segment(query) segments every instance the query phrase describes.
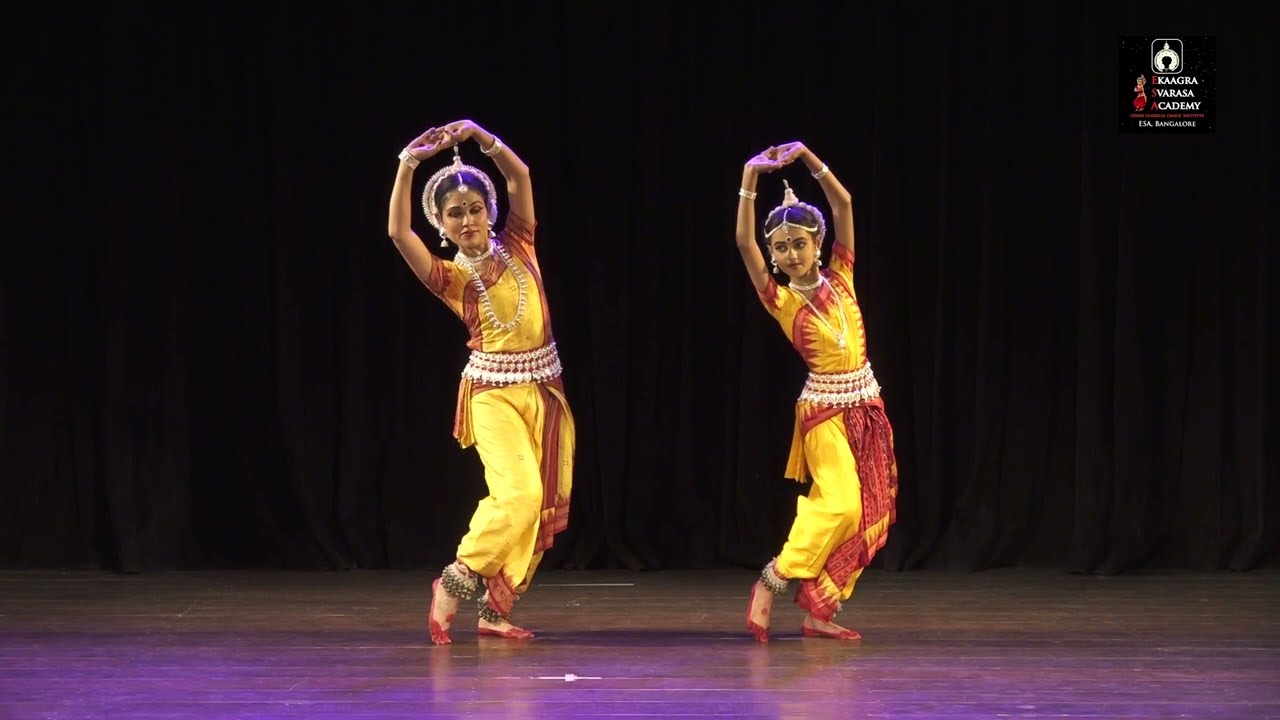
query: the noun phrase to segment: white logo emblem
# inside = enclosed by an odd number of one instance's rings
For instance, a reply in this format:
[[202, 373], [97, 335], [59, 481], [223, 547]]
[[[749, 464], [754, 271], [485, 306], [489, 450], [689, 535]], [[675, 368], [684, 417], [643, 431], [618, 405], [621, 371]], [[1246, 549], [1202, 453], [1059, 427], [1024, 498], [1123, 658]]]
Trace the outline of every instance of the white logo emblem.
[[[1183, 46], [1180, 39], [1158, 39], [1152, 42], [1152, 69], [1154, 73], [1167, 75], [1181, 73]], [[1161, 43], [1161, 48], [1156, 50]]]

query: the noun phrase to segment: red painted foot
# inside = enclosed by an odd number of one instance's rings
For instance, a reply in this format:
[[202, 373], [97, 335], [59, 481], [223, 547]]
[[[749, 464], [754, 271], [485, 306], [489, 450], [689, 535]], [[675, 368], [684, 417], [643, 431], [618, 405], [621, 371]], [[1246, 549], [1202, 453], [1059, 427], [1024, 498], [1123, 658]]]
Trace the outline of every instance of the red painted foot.
[[534, 633], [525, 629], [514, 626], [506, 630], [482, 627], [478, 628], [478, 635], [497, 637], [508, 639], [530, 639], [534, 637]]
[[857, 631], [845, 628], [840, 628], [839, 632], [833, 632], [810, 627], [806, 625], [802, 627], [802, 635], [806, 637], [825, 638], [843, 640], [861, 640], [862, 636]]
[[442, 580], [438, 578], [433, 582], [432, 591], [433, 589], [429, 620], [430, 635], [433, 643], [438, 645], [451, 644], [451, 640], [448, 631], [454, 618], [454, 614], [449, 614], [441, 621], [437, 621], [436, 607], [441, 597], [445, 592], [441, 586]]
[[[747, 626], [756, 640], [761, 643], [768, 643], [769, 639], [768, 633], [769, 631], [768, 625], [762, 625], [754, 621], [752, 614], [752, 610], [757, 592], [760, 588], [759, 582], [753, 584], [748, 606], [747, 611]], [[761, 613], [767, 622], [770, 609], [766, 607]]]

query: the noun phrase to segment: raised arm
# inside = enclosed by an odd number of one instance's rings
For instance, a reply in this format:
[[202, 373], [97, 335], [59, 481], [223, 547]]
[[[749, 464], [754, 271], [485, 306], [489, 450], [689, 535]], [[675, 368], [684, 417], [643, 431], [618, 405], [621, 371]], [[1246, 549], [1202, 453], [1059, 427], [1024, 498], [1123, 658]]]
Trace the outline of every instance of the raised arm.
[[802, 161], [812, 175], [819, 183], [831, 209], [832, 217], [832, 224], [836, 242], [846, 247], [852, 255], [854, 248], [854, 233], [853, 210], [851, 195], [830, 170], [815, 154], [800, 142], [792, 142], [777, 148], [779, 160], [785, 165], [798, 160]]
[[757, 292], [764, 292], [770, 279], [770, 273], [755, 235], [755, 204], [757, 180], [760, 174], [772, 172], [783, 165], [778, 161], [776, 148], [770, 148], [752, 158], [744, 165], [737, 212], [736, 237], [737, 245], [749, 277]]
[[508, 199], [511, 212], [519, 216], [531, 225], [536, 223], [534, 203], [529, 168], [511, 148], [507, 146], [496, 136], [469, 120], [461, 120], [446, 125], [444, 129], [453, 140], [451, 144], [457, 144], [473, 138], [480, 147], [482, 153], [491, 158], [506, 180]]
[[420, 161], [430, 158], [441, 150], [446, 137], [440, 129], [431, 128], [408, 144], [402, 152], [390, 199], [388, 222], [388, 234], [417, 277], [425, 283], [430, 275], [435, 259], [418, 235], [412, 229], [412, 187], [414, 170]]

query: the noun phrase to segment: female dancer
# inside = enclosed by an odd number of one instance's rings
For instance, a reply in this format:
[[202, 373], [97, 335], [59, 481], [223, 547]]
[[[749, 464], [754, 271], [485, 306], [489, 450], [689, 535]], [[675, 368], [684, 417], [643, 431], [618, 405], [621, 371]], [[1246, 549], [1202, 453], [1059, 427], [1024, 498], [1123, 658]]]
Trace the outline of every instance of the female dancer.
[[[427, 130], [403, 149], [390, 201], [388, 233], [417, 277], [461, 319], [470, 332], [471, 357], [461, 376], [453, 434], [463, 449], [474, 445], [484, 465], [489, 496], [480, 501], [453, 561], [433, 584], [429, 624], [433, 643], [448, 644], [451, 624], [461, 600], [478, 599], [478, 634], [520, 639], [533, 634], [509, 622], [515, 599], [528, 588], [542, 555], [567, 525], [574, 455], [575, 424], [562, 387], [561, 370], [535, 246], [535, 212], [528, 167], [500, 139], [467, 119]], [[427, 180], [422, 201], [427, 220], [439, 231], [443, 248], [452, 243], [458, 247], [452, 261], [435, 258], [411, 228], [411, 189], [415, 167], [449, 147], [454, 149], [453, 163]], [[462, 163], [459, 145], [473, 139], [506, 179], [510, 209], [501, 234], [491, 231], [498, 217], [496, 190], [486, 173]]]
[[[781, 553], [767, 564], [752, 589], [746, 625], [759, 642], [767, 642], [773, 598], [787, 591], [791, 579], [799, 580], [795, 602], [808, 613], [802, 624], [803, 636], [857, 640], [861, 635], [832, 622], [843, 601], [850, 597], [858, 577], [884, 543], [895, 516], [897, 473], [892, 432], [868, 358], [863, 320], [853, 286], [854, 230], [851, 196], [825, 164], [799, 141], [771, 148], [749, 160], [744, 168], [737, 217], [736, 241], [749, 276], [763, 304], [809, 367], [810, 375], [797, 403], [791, 451], [786, 476], [801, 482], [812, 476], [813, 484], [807, 496], [799, 497], [796, 518]], [[772, 271], [787, 276], [788, 285], [776, 283], [753, 236], [757, 176], [783, 168], [797, 160], [803, 161], [820, 185], [832, 209], [835, 238], [827, 271], [820, 270], [826, 223], [819, 209], [799, 201], [788, 184], [782, 204], [769, 213], [763, 228]]]

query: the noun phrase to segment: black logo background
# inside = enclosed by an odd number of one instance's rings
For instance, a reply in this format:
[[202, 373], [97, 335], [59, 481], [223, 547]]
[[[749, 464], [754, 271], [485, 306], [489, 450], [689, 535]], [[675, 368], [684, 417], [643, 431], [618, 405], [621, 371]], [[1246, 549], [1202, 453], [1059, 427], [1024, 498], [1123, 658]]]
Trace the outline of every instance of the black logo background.
[[[1118, 89], [1120, 130], [1124, 133], [1147, 134], [1206, 134], [1215, 132], [1216, 119], [1216, 38], [1211, 36], [1187, 36], [1170, 34], [1125, 37], [1120, 39]], [[1170, 40], [1171, 49], [1178, 50], [1173, 40], [1180, 40], [1182, 45], [1180, 72], [1160, 75], [1160, 79], [1195, 77], [1197, 85], [1157, 84], [1153, 83], [1153, 55], [1161, 50], [1165, 39]], [[1152, 90], [1156, 88], [1189, 89], [1194, 93], [1194, 98], [1160, 98]], [[1198, 110], [1157, 110], [1154, 105], [1158, 102], [1200, 102]], [[1144, 109], [1138, 111], [1133, 101], [1138, 94], [1134, 89], [1138, 75], [1144, 75], [1147, 99]], [[1176, 123], [1167, 126], [1160, 123]]]

